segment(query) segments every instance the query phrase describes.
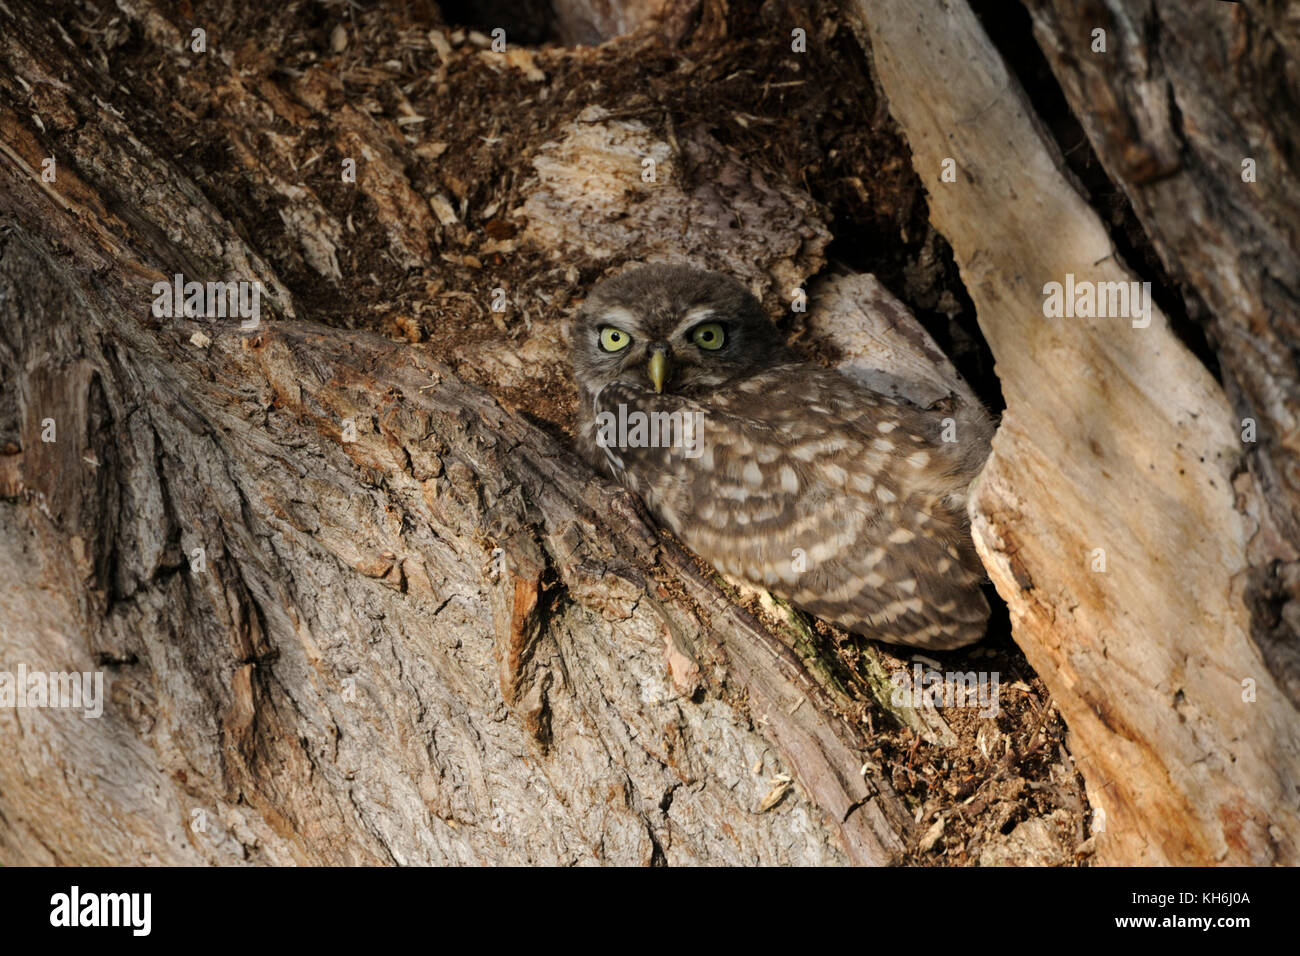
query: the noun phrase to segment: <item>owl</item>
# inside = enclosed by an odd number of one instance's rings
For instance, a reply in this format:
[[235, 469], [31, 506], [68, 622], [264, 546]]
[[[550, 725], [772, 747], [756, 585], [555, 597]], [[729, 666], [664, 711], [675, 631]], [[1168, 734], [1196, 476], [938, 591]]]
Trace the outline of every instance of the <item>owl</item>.
[[872, 639], [935, 650], [964, 646], [982, 637], [990, 609], [980, 587], [985, 577], [970, 537], [965, 509], [967, 488], [988, 454], [989, 418], [979, 408], [963, 441], [948, 410], [929, 410], [865, 388], [837, 372], [802, 358], [788, 348], [754, 296], [733, 278], [682, 266], [640, 265], [596, 284], [567, 328], [580, 397], [579, 440], [593, 462], [641, 499], [655, 519], [718, 570], [767, 589], [808, 613]]

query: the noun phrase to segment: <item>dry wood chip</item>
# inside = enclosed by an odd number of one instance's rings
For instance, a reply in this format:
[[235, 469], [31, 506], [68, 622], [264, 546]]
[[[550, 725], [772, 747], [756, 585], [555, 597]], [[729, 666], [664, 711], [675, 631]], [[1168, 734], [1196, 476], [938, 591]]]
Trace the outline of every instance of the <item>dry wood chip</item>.
[[431, 30], [428, 35], [429, 42], [433, 47], [442, 61], [445, 62], [449, 59], [452, 51], [452, 47], [446, 36], [442, 32], [435, 30]]
[[546, 75], [536, 64], [533, 51], [522, 47], [510, 47], [505, 54], [507, 63], [511, 66], [523, 72], [527, 80], [534, 82], [540, 82], [546, 80]]
[[777, 805], [791, 789], [793, 781], [788, 775], [780, 774], [773, 779], [773, 786], [758, 808], [760, 813], [769, 811]]
[[459, 220], [451, 203], [443, 194], [439, 193], [429, 197], [429, 206], [442, 225], [448, 226], [458, 224]]
[[943, 835], [946, 821], [941, 814], [926, 832], [922, 838], [919, 845], [922, 852], [928, 852], [932, 850]]

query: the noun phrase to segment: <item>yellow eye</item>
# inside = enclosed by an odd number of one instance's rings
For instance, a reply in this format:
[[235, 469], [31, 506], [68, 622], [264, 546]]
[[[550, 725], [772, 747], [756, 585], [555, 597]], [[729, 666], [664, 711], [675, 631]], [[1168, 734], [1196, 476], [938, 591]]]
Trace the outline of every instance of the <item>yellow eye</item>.
[[614, 327], [606, 326], [600, 330], [600, 345], [606, 352], [616, 352], [626, 347], [631, 341], [630, 336], [622, 330]]
[[723, 327], [718, 323], [709, 322], [698, 325], [692, 332], [692, 341], [701, 348], [707, 350], [718, 350], [724, 345], [725, 337]]

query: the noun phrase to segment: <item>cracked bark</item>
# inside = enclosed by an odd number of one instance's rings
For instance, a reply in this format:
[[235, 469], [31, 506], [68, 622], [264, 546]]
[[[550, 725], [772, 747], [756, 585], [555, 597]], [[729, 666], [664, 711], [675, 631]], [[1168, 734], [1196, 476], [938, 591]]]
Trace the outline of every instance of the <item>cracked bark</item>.
[[[861, 767], [862, 734], [779, 637], [733, 604], [671, 541], [656, 539], [618, 493], [531, 421], [457, 379], [420, 347], [314, 324], [263, 253], [200, 189], [96, 96], [105, 78], [47, 34], [22, 0], [0, 10], [5, 74], [38, 91], [43, 124], [0, 104], [0, 361], [5, 383], [0, 429], [0, 573], [15, 584], [1, 595], [3, 658], [52, 671], [106, 670], [104, 717], [55, 710], [0, 710], [7, 755], [0, 763], [0, 856], [10, 863], [845, 863], [890, 863], [911, 839], [912, 819], [884, 777]], [[400, 256], [424, 256], [431, 222], [414, 215], [387, 131], [346, 110], [330, 118], [339, 137], [361, 136], [379, 221]], [[259, 280], [266, 290], [261, 328], [151, 316], [152, 283], [180, 271], [190, 278]], [[334, 273], [331, 219], [308, 190], [281, 185], [285, 226], [323, 276]], [[126, 3], [123, 12], [159, 43], [179, 43], [179, 29], [149, 3]], [[301, 110], [265, 88], [243, 91], [242, 109]], [[757, 255], [778, 282], [795, 274], [788, 250]], [[776, 810], [759, 810], [780, 774], [797, 781]], [[790, 194], [764, 191], [752, 202], [775, 204], [797, 218]], [[765, 237], [748, 231], [725, 251], [738, 256]], [[239, 160], [273, 183], [254, 151], [238, 148]], [[42, 159], [58, 156], [57, 180], [41, 180]]]
[[[1276, 172], [1295, 133], [1268, 122], [1267, 105], [1295, 101], [1275, 88], [1294, 80], [1281, 73], [1237, 75], [1227, 97], [1213, 55], [1203, 76], [1201, 51], [1212, 55], [1226, 34], [1205, 29], [1205, 10], [1169, 3], [1035, 4], [1039, 35], [1102, 157], [1115, 164], [1165, 260], [1205, 287], [1205, 302], [1225, 305], [1214, 321], [1235, 343], [1220, 353], [1237, 384], [1226, 394], [1154, 307], [1147, 327], [1130, 318], [1048, 318], [1043, 302], [1048, 281], [1128, 282], [1134, 278], [1093, 209], [1084, 202], [1043, 124], [966, 3], [858, 0], [859, 27], [870, 39], [874, 66], [930, 195], [931, 220], [950, 242], [996, 362], [1007, 404], [990, 461], [974, 485], [970, 506], [976, 545], [1011, 614], [1014, 637], [1053, 695], [1070, 728], [1070, 750], [1087, 782], [1100, 863], [1297, 863], [1300, 736], [1285, 610], [1260, 618], [1260, 576], [1285, 575], [1296, 538], [1281, 531], [1295, 502], [1267, 473], [1295, 468], [1295, 294], [1295, 179]], [[1165, 72], [1139, 23], [1150, 9], [1178, 42], [1175, 58], [1179, 108], [1198, 127], [1195, 155], [1175, 142]], [[1230, 181], [1237, 146], [1221, 127], [1235, 115], [1260, 133], [1272, 172], [1262, 193]], [[1266, 394], [1259, 450], [1243, 446], [1234, 398], [1247, 389]], [[1295, 50], [1293, 23], [1275, 15], [1276, 34], [1236, 34], [1244, 50]], [[1089, 53], [1091, 27], [1108, 24], [1117, 61]], [[1222, 4], [1212, 14], [1219, 25], [1252, 21]], [[946, 161], [958, 171], [956, 183], [940, 178]]]
[[[917, 840], [909, 814], [878, 770], [860, 767], [865, 742], [838, 695], [797, 652], [798, 634], [758, 622], [675, 545], [641, 526], [634, 508], [527, 417], [458, 379], [423, 348], [318, 324], [277, 268], [302, 265], [325, 285], [339, 278], [351, 228], [309, 185], [284, 178], [302, 158], [275, 131], [306, 126], [329, 148], [362, 154], [369, 171], [358, 183], [391, 261], [417, 265], [459, 226], [445, 195], [429, 209], [402, 169], [408, 143], [391, 121], [336, 102], [340, 81], [323, 68], [273, 79], [216, 56], [189, 81], [220, 92], [220, 139], [283, 231], [260, 232], [151, 143], [137, 111], [115, 111], [108, 66], [47, 29], [34, 2], [0, 5], [0, 562], [3, 659], [58, 670], [104, 669], [108, 698], [101, 721], [59, 711], [0, 710], [0, 853], [6, 862], [305, 863], [883, 863]], [[965, 6], [862, 2], [860, 25], [875, 47], [881, 78], [998, 360], [1009, 409], [973, 505], [980, 550], [1012, 612], [1017, 638], [1061, 705], [1094, 804], [1109, 814], [1097, 851], [1103, 862], [1295, 861], [1296, 722], [1285, 626], [1294, 631], [1294, 373], [1283, 360], [1294, 340], [1291, 144], [1255, 112], [1272, 177], [1229, 215], [1213, 205], [1224, 176], [1187, 128], [1190, 61], [1160, 59], [1172, 79], [1129, 103], [1117, 78], [1056, 62], [1068, 96], [1115, 97], [1128, 127], [1088, 129], [1103, 159], [1165, 123], [1141, 97], [1168, 105], [1174, 146], [1143, 144], [1119, 174], [1164, 259], [1202, 294], [1227, 375], [1227, 398], [1158, 319], [1144, 341], [1085, 324], [1044, 331], [1036, 282], [1105, 263], [1113, 251]], [[616, 258], [645, 249], [732, 270], [770, 297], [818, 272], [830, 237], [823, 214], [792, 184], [758, 182], [706, 129], [686, 130], [667, 152], [636, 119], [590, 111], [560, 131], [533, 166], [522, 241]], [[149, 316], [152, 281], [180, 272], [191, 278], [260, 280], [267, 314], [259, 331]], [[137, 39], [176, 56], [185, 26], [146, 0], [117, 0]], [[664, 187], [635, 198], [637, 215], [597, 220], [591, 209], [621, 202], [644, 154], [661, 156]], [[1281, 15], [1266, 5], [1242, 27], [1246, 51], [1296, 50]], [[1260, 415], [1262, 437], [1244, 481], [1229, 425], [1247, 406]], [[885, 335], [894, 307], [880, 304], [808, 316]], [[1198, 208], [1225, 229], [1203, 253], [1172, 213]], [[1102, 586], [1085, 565], [1099, 532], [1125, 566]], [[941, 159], [956, 150], [963, 188], [935, 181]], [[1071, 35], [1072, 25], [1041, 6], [1040, 37]], [[676, 161], [708, 182], [691, 193], [672, 186]], [[1172, 503], [1139, 467], [1145, 454], [1178, 493]], [[1259, 678], [1259, 707], [1238, 707], [1241, 675]], [[940, 740], [943, 721], [903, 712], [901, 720]], [[509, 367], [491, 343], [478, 358], [489, 373]], [[692, 222], [689, 235], [644, 228], [651, 221]], [[1239, 275], [1249, 308], [1225, 300]], [[42, 181], [42, 160], [58, 158], [58, 181]], [[1081, 374], [1056, 380], [1064, 355]], [[1071, 91], [1071, 68], [1094, 85]]]
[[[1191, 314], [1205, 326], [1220, 363], [1233, 413], [1243, 432], [1252, 422], [1257, 435], [1243, 459], [1253, 481], [1244, 488], [1254, 517], [1245, 598], [1251, 613], [1250, 635], [1292, 702], [1300, 706], [1300, 353], [1300, 161], [1300, 139], [1293, 119], [1300, 89], [1294, 66], [1300, 58], [1300, 19], [1288, 4], [1264, 2], [1199, 6], [1125, 1], [1100, 7], [1038, 0], [1031, 5], [1038, 42], [1107, 173], [1128, 197], [1168, 272], [1189, 291]], [[1085, 36], [1104, 28], [1110, 45], [1103, 56], [1065, 38]]]

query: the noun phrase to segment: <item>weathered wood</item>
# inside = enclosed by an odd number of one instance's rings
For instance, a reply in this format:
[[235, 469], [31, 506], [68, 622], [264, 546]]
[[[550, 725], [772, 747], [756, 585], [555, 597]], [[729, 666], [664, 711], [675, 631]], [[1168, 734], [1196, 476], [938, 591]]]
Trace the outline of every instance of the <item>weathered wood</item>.
[[[50, 42], [23, 1], [0, 6], [2, 83], [39, 90], [41, 123], [0, 106], [0, 302], [3, 306], [0, 574], [16, 584], [0, 593], [0, 659], [41, 670], [104, 671], [106, 700], [101, 719], [61, 710], [0, 709], [0, 856], [12, 863], [581, 863], [891, 863], [913, 839], [911, 817], [879, 768], [863, 767], [864, 739], [787, 643], [732, 604], [681, 550], [647, 532], [630, 503], [530, 420], [459, 380], [422, 347], [318, 325], [242, 228], [97, 96], [111, 87], [97, 63], [74, 61], [63, 41]], [[356, 112], [331, 110], [321, 132], [364, 153], [369, 211], [399, 262], [419, 258], [447, 224], [417, 212], [396, 149], [401, 131]], [[230, 118], [230, 144], [252, 183], [277, 195], [289, 258], [333, 282], [352, 233], [311, 189], [283, 177], [288, 157], [253, 150]], [[261, 327], [243, 332], [235, 321], [153, 317], [153, 284], [175, 274], [263, 283]], [[300, 116], [307, 108], [215, 57], [194, 84], [229, 83], [231, 116]], [[815, 218], [807, 248], [770, 251], [761, 221], [731, 232], [717, 250], [767, 264], [768, 282], [803, 280], [786, 262], [819, 265]], [[148, 2], [121, 4], [144, 34], [179, 49], [180, 28]], [[327, 80], [301, 76], [294, 95], [311, 99]], [[58, 177], [43, 181], [42, 160], [57, 155]]]
[[[673, 144], [659, 139], [638, 119], [621, 119], [600, 107], [588, 107], [564, 131], [563, 138], [543, 149], [534, 164], [539, 181], [520, 211], [528, 224], [523, 238], [558, 255], [577, 249], [601, 261], [632, 255], [643, 262], [684, 262], [729, 273], [747, 284], [756, 295], [788, 302], [794, 289], [821, 264], [830, 235], [811, 199], [799, 189], [783, 184], [771, 185], [745, 167], [702, 128], [680, 131]], [[686, 166], [693, 170], [689, 185], [684, 180]]]
[[[1244, 599], [1251, 612], [1250, 631], [1271, 672], [1295, 704], [1300, 707], [1300, 358], [1300, 133], [1294, 120], [1300, 89], [1294, 66], [1300, 59], [1300, 20], [1293, 5], [1274, 3], [1202, 4], [1119, 2], [1098, 7], [1040, 0], [1031, 4], [1037, 39], [1109, 176], [1124, 190], [1171, 276], [1194, 291], [1193, 316], [1205, 323], [1218, 358], [1253, 480], [1240, 490], [1249, 497], [1250, 533]], [[1094, 30], [1104, 30], [1105, 52], [1092, 52]]]
[[[834, 675], [809, 655], [810, 632], [780, 607], [744, 602], [667, 537], [648, 531], [631, 501], [579, 465], [559, 436], [563, 415], [510, 401], [564, 390], [558, 319], [604, 264], [636, 256], [724, 268], [782, 306], [825, 264], [829, 213], [776, 164], [759, 173], [700, 110], [676, 126], [651, 96], [582, 111], [599, 82], [550, 83], [612, 61], [609, 49], [507, 50], [409, 21], [384, 34], [388, 59], [361, 56], [369, 11], [295, 39], [311, 52], [284, 69], [256, 44], [221, 44], [234, 8], [213, 4], [209, 52], [188, 52], [189, 13], [145, 0], [118, 0], [66, 34], [32, 0], [5, 0], [0, 10], [0, 569], [0, 666], [104, 671], [109, 700], [97, 721], [61, 710], [0, 710], [0, 857], [6, 862], [886, 863], [949, 839], [939, 797], [904, 806]], [[1017, 635], [1066, 716], [1106, 832], [1096, 835], [1103, 862], [1296, 862], [1296, 714], [1279, 689], [1287, 668], [1255, 653], [1243, 592], [1267, 599], [1271, 588], [1245, 576], [1286, 557], [1276, 502], [1240, 473], [1235, 409], [1164, 324], [1043, 318], [1041, 287], [1070, 271], [1096, 281], [1126, 277], [1096, 219], [1073, 191], [1018, 91], [965, 6], [857, 1], [882, 79], [997, 356], [1010, 409], [971, 509], [983, 557], [1012, 610]], [[807, 332], [832, 337], [853, 374], [922, 402], [949, 402], [962, 427], [989, 428], [982, 410], [908, 314], [868, 276], [814, 284]], [[262, 283], [262, 326], [151, 316], [152, 282], [174, 276]], [[455, 140], [473, 167], [426, 130], [466, 76], [512, 102], [510, 120]], [[727, 36], [725, 3], [637, 4], [670, 43], [690, 27], [691, 57], [704, 57]], [[988, 863], [1063, 859], [1054, 814], [966, 848]], [[955, 736], [937, 712], [885, 705], [901, 722], [943, 746]], [[1289, 441], [1285, 398], [1270, 405], [1267, 483]], [[106, 53], [125, 44], [158, 60], [127, 86]], [[1243, 392], [1290, 388], [1283, 371], [1242, 368]], [[430, 325], [447, 319], [492, 330], [423, 344]], [[883, 653], [866, 648], [863, 680], [886, 687]], [[512, 278], [507, 315], [486, 308], [501, 273]], [[1271, 253], [1250, 292], [1271, 308], [1265, 272], [1286, 261]], [[994, 781], [1016, 755], [994, 725], [1002, 750]], [[940, 182], [940, 159], [952, 156], [960, 178]], [[340, 182], [339, 160], [357, 160], [357, 180]], [[773, 120], [735, 113], [733, 131]], [[1257, 702], [1241, 703], [1242, 679], [1255, 680]], [[1107, 572], [1091, 572], [1096, 547], [1107, 551]], [[829, 43], [835, 21], [808, 30]]]
[[[1241, 594], [1253, 521], [1236, 507], [1242, 457], [1237, 418], [1222, 391], [1154, 309], [1145, 328], [1127, 318], [1046, 318], [1044, 285], [1074, 277], [1094, 282], [1130, 280], [1099, 220], [1062, 173], [1058, 155], [966, 3], [858, 1], [855, 5], [882, 87], [912, 149], [914, 166], [929, 190], [932, 221], [949, 240], [997, 363], [1007, 405], [988, 466], [976, 482], [971, 507], [977, 546], [1011, 613], [1015, 638], [1049, 687], [1071, 730], [1071, 747], [1105, 831], [1097, 834], [1098, 859], [1113, 863], [1295, 863], [1300, 861], [1296, 782], [1300, 777], [1300, 719], [1251, 638], [1249, 614]], [[955, 161], [956, 182], [941, 179], [945, 159]]]
[[[110, 706], [103, 720], [4, 712], [17, 753], [5, 769], [6, 819], [21, 819], [47, 844], [55, 830], [68, 842], [41, 854], [9, 833], [9, 858], [55, 861], [135, 858], [325, 862], [510, 861], [883, 862], [900, 849], [906, 815], [884, 810], [858, 772], [860, 739], [836, 718], [792, 652], [729, 605], [673, 546], [649, 547], [611, 504], [609, 490], [549, 439], [411, 350], [362, 333], [337, 333], [280, 323], [258, 335], [220, 332], [200, 355], [185, 340], [195, 322], [155, 331], [132, 329], [126, 312], [115, 323], [87, 301], [79, 310], [88, 331], [112, 336], [133, 357], [116, 379], [98, 357], [65, 367], [57, 356], [20, 380], [27, 418], [17, 464], [19, 503], [5, 507], [5, 574], [49, 584], [70, 600], [57, 581], [90, 579], [90, 606], [64, 607], [25, 587], [6, 596], [6, 658], [50, 669], [92, 670], [108, 661]], [[99, 802], [73, 788], [38, 802], [21, 767], [41, 765], [42, 759], [114, 768]], [[832, 814], [828, 822], [800, 795], [781, 816], [756, 814], [771, 778], [785, 771], [806, 782]], [[71, 281], [13, 237], [6, 251], [7, 278], [64, 287]], [[674, 598], [653, 577], [661, 560], [687, 593]], [[183, 829], [193, 810], [206, 811], [210, 841]], [[185, 556], [197, 546], [206, 549], [206, 571], [190, 574]], [[59, 422], [60, 441], [41, 444], [39, 420]], [[101, 813], [132, 821], [130, 832], [107, 833]], [[358, 441], [339, 441], [344, 421], [356, 422]], [[42, 649], [52, 637], [62, 649], [56, 662]], [[131, 502], [110, 500], [120, 485]]]
[[594, 44], [647, 27], [664, 29], [670, 37], [679, 35], [685, 28], [690, 17], [696, 13], [700, 4], [699, 0], [557, 0], [550, 5], [552, 16], [552, 31], [560, 41], [569, 44]]

